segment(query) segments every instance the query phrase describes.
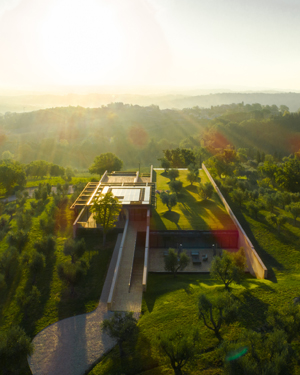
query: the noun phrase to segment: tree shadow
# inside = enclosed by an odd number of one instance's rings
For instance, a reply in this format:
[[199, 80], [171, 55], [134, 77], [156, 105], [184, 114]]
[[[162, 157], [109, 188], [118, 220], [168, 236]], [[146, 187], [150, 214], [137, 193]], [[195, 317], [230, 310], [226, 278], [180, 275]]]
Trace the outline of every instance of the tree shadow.
[[150, 224], [151, 230], [165, 230], [167, 229], [164, 223], [159, 214], [156, 210], [152, 208], [151, 213], [151, 217]]
[[178, 224], [180, 218], [180, 214], [174, 211], [166, 211], [163, 215], [164, 218], [174, 223], [175, 223], [175, 224], [179, 230], [181, 229], [179, 225]]
[[197, 186], [193, 185], [189, 185], [185, 187], [185, 191], [186, 190], [195, 194], [197, 194], [198, 190], [197, 191]]
[[[247, 328], [255, 329], [265, 324], [266, 317], [266, 313], [269, 307], [269, 304], [265, 302], [261, 299], [257, 297], [249, 290], [245, 290], [244, 292], [235, 298], [239, 301], [239, 306], [237, 314], [239, 323], [243, 326]], [[271, 288], [265, 284], [261, 284], [259, 289], [273, 292], [276, 292]]]
[[[163, 372], [157, 371], [159, 368], [159, 363], [157, 359], [153, 358], [151, 342], [140, 330], [137, 335], [131, 339], [123, 343], [123, 346], [125, 354], [122, 358], [120, 356], [117, 344], [109, 353], [108, 353], [101, 357], [94, 365], [94, 368], [97, 364], [106, 369], [106, 373], [111, 375], [130, 374], [140, 374], [155, 368], [155, 374], [163, 374]], [[90, 369], [87, 371], [91, 371], [91, 367]]]
[[187, 191], [186, 190], [185, 198], [186, 199], [180, 202], [181, 206], [181, 210], [184, 215], [188, 221], [192, 229], [199, 230], [200, 228], [204, 228], [209, 229], [209, 225], [208, 224], [203, 218], [204, 216], [208, 216], [204, 209], [201, 210], [201, 205], [199, 205], [199, 201], [196, 200], [192, 194]]

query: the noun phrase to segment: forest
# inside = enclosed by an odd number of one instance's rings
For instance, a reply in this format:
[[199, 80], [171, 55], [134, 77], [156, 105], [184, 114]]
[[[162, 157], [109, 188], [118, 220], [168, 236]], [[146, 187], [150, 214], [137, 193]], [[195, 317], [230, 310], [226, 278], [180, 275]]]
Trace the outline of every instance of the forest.
[[114, 103], [98, 108], [68, 107], [52, 108], [26, 113], [6, 113], [0, 116], [0, 156], [4, 159], [11, 159], [24, 163], [29, 163], [35, 160], [42, 160], [63, 166], [86, 170], [97, 155], [107, 152], [115, 153], [124, 162], [124, 169], [137, 168], [139, 164], [144, 167], [148, 167], [163, 156], [163, 150], [181, 148], [191, 149], [197, 155], [204, 147], [212, 155], [219, 149], [229, 146], [237, 148], [247, 148], [281, 156], [288, 156], [300, 149], [300, 114], [291, 112], [287, 106], [248, 104], [243, 103], [215, 106], [208, 108], [162, 109], [155, 105], [144, 107], [119, 103]]

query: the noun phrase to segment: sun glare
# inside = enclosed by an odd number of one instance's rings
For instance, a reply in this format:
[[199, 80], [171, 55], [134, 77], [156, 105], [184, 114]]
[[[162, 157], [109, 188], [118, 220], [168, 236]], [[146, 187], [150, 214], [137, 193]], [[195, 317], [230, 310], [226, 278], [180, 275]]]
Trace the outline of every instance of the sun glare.
[[[41, 47], [45, 58], [48, 64], [56, 71], [58, 78], [69, 84], [96, 83], [104, 83], [120, 70], [122, 64], [123, 50], [123, 40], [121, 27], [119, 25], [116, 14], [107, 2], [92, 0], [81, 1], [79, 0], [59, 0], [51, 9], [42, 25], [40, 36]], [[96, 76], [98, 82], [94, 81]]]

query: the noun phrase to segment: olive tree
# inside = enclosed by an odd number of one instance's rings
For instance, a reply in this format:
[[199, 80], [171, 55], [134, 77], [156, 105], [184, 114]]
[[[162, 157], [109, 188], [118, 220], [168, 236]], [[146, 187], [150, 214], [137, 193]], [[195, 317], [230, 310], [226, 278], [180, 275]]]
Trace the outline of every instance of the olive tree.
[[123, 313], [119, 312], [115, 312], [113, 316], [109, 319], [104, 319], [101, 324], [101, 328], [103, 332], [108, 334], [111, 337], [117, 340], [117, 343], [119, 347], [120, 357], [124, 356], [123, 343], [128, 340], [132, 338], [138, 331], [137, 325], [137, 321], [133, 315], [133, 312], [129, 312]]
[[181, 252], [179, 256], [175, 250], [175, 249], [170, 248], [167, 255], [164, 258], [165, 266], [165, 270], [173, 273], [174, 277], [176, 277], [177, 272], [180, 271], [184, 270], [188, 265], [190, 261], [190, 259], [186, 253], [185, 252]]

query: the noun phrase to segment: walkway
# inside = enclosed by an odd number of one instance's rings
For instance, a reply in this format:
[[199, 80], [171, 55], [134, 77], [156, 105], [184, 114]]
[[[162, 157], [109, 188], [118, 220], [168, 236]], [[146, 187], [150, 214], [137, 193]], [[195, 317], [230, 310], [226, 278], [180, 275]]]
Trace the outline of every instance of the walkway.
[[27, 359], [33, 375], [83, 375], [104, 353], [108, 351], [115, 345], [115, 341], [108, 336], [102, 333], [100, 329], [100, 324], [103, 320], [112, 316], [113, 312], [107, 312], [107, 300], [117, 258], [122, 236], [123, 235], [119, 234], [112, 257], [97, 309], [90, 313], [72, 317], [57, 322], [49, 326], [43, 330], [35, 337], [33, 341], [35, 349], [34, 354]]
[[[136, 275], [139, 271], [135, 268], [139, 268], [140, 262], [136, 265], [135, 252], [135, 244], [138, 230], [145, 230], [145, 224], [132, 221], [129, 224], [123, 250], [119, 273], [115, 289], [112, 307], [112, 311], [132, 311], [137, 313], [141, 313], [142, 293], [143, 293], [142, 286], [142, 275], [139, 279]], [[129, 284], [131, 273], [131, 268], [133, 277], [132, 279], [133, 283], [129, 293]], [[143, 261], [141, 267], [141, 273], [143, 268]], [[132, 268], [134, 259], [135, 261], [133, 269]]]

